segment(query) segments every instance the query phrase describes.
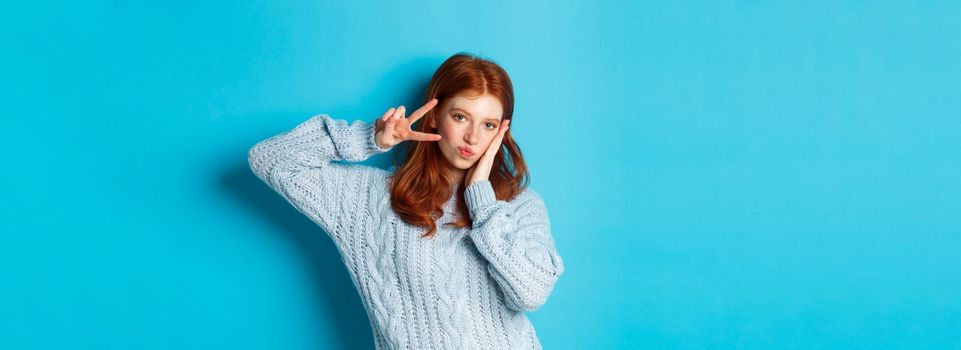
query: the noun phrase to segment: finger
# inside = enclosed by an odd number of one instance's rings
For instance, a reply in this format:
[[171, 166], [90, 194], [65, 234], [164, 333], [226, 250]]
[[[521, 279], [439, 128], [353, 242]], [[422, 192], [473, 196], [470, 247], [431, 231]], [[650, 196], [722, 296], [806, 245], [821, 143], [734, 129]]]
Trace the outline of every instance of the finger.
[[492, 141], [488, 148], [483, 157], [488, 159], [492, 159], [499, 151], [501, 147], [504, 136], [508, 127], [503, 125], [502, 124], [501, 130], [498, 134]]
[[500, 125], [498, 133], [492, 141], [490, 147], [498, 148], [506, 134], [509, 129], [509, 120], [507, 120]]
[[404, 116], [405, 111], [405, 107], [402, 105], [400, 106], [399, 106], [393, 114], [392, 118], [403, 118]]
[[392, 115], [395, 109], [392, 107], [386, 111], [382, 116], [380, 119], [383, 121], [386, 121], [389, 116]]
[[505, 136], [503, 132], [501, 135], [500, 134], [492, 145], [493, 151], [494, 152], [496, 153], [500, 148], [502, 144], [504, 136]]
[[475, 171], [478, 165], [474, 165], [469, 169], [464, 177], [465, 186], [470, 184], [471, 180], [473, 179], [473, 174]]
[[392, 138], [393, 138], [395, 134], [394, 131], [397, 119], [392, 117], [387, 120], [385, 129], [386, 135]]
[[434, 98], [429, 101], [423, 106], [418, 109], [411, 114], [409, 118], [411, 125], [418, 120], [430, 110], [437, 105], [438, 99]]
[[408, 139], [412, 140], [421, 141], [439, 141], [442, 137], [438, 134], [426, 133], [413, 131], [408, 135]]

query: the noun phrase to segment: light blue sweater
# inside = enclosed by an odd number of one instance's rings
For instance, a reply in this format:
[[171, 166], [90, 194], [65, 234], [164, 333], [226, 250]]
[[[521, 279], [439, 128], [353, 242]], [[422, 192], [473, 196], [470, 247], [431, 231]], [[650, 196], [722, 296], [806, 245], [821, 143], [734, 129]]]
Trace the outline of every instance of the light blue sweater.
[[313, 117], [291, 130], [259, 142], [249, 150], [248, 159], [253, 172], [300, 211], [319, 225], [333, 239], [367, 310], [377, 349], [541, 349], [540, 341], [524, 312], [535, 310], [545, 303], [564, 267], [553, 241], [547, 212], [541, 197], [529, 188], [509, 202], [497, 200], [490, 181], [474, 182], [465, 189], [465, 199], [473, 224], [471, 228], [449, 228], [442, 225], [454, 219], [456, 194], [445, 205], [445, 214], [437, 220], [437, 234], [432, 238], [421, 238], [424, 229], [407, 224], [391, 209], [389, 195], [390, 173], [379, 168], [336, 161], [357, 162], [387, 150], [379, 148], [374, 141], [374, 124], [356, 121], [351, 124], [322, 114]]

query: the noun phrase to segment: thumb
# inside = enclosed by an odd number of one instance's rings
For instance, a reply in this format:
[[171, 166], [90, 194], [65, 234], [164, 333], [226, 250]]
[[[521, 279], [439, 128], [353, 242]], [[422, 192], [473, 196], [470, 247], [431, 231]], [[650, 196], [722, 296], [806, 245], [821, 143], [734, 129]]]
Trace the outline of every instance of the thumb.
[[469, 168], [464, 177], [463, 182], [463, 186], [465, 190], [467, 186], [469, 186], [472, 180], [473, 175], [477, 167], [476, 163], [475, 165]]

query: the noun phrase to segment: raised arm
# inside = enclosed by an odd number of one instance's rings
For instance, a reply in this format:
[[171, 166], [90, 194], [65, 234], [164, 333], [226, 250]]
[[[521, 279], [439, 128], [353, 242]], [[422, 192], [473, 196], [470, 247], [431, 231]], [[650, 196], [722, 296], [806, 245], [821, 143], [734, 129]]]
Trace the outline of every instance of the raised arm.
[[248, 151], [248, 162], [254, 173], [299, 210], [318, 224], [339, 243], [342, 233], [340, 228], [352, 213], [364, 212], [355, 208], [369, 205], [367, 191], [355, 192], [359, 190], [370, 190], [370, 186], [386, 176], [386, 171], [378, 168], [356, 164], [343, 164], [336, 161], [356, 162], [389, 150], [378, 147], [375, 141], [375, 124], [358, 121], [351, 123], [322, 114], [313, 117], [290, 130], [257, 143]]
[[435, 141], [440, 139], [439, 135], [412, 131], [409, 127], [439, 102], [434, 98], [406, 118], [404, 106], [391, 108], [373, 123], [358, 121], [351, 123], [322, 114], [311, 118], [289, 131], [272, 137], [255, 144], [248, 152], [248, 162], [254, 173], [299, 210], [321, 226], [338, 244], [342, 241], [342, 227], [360, 213], [367, 213], [372, 191], [386, 191], [386, 181], [387, 172], [379, 168], [354, 164], [346, 164], [337, 161], [359, 162], [375, 154], [386, 152], [398, 143], [411, 140], [420, 141]]
[[465, 198], [473, 223], [473, 227], [470, 236], [478, 250], [489, 262], [488, 271], [501, 289], [508, 307], [518, 311], [533, 311], [543, 305], [552, 291], [557, 280], [564, 270], [563, 261], [557, 251], [550, 230], [550, 224], [545, 205], [539, 195], [530, 190], [523, 192], [510, 202], [497, 200], [491, 184], [487, 179], [470, 184], [465, 190]]

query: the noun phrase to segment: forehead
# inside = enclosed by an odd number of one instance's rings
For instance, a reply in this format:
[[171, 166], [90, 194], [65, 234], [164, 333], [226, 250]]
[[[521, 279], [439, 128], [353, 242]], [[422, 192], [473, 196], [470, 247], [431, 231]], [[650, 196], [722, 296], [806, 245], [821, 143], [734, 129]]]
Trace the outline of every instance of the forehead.
[[464, 112], [475, 118], [492, 119], [498, 120], [502, 119], [503, 113], [503, 107], [499, 99], [489, 94], [485, 94], [479, 96], [457, 95], [451, 98], [449, 104], [449, 110], [454, 111], [456, 110]]

